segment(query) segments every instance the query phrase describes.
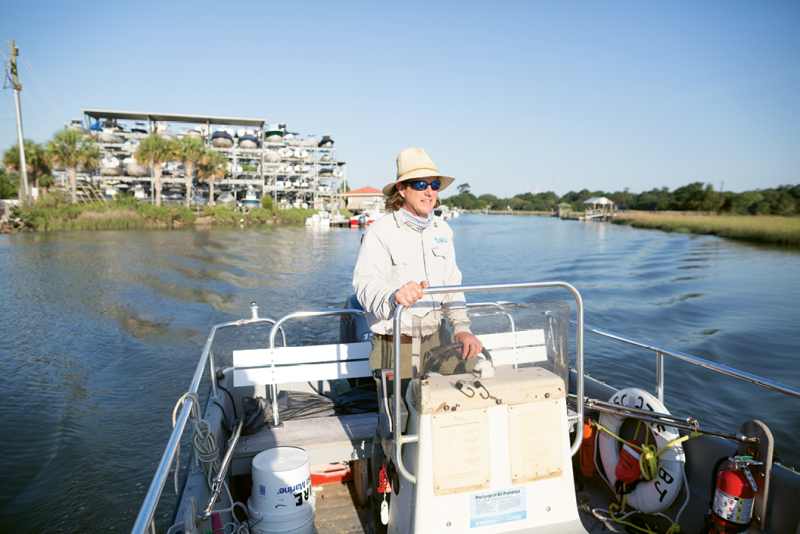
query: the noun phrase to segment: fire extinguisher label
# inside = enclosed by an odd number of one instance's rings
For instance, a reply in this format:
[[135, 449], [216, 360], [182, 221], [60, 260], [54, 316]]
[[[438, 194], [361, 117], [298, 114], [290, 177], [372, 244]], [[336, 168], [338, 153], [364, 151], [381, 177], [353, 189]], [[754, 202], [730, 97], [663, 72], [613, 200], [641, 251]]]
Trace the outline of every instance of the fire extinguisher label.
[[754, 499], [735, 497], [717, 488], [714, 501], [714, 513], [723, 519], [734, 523], [745, 524], [750, 522], [754, 505]]

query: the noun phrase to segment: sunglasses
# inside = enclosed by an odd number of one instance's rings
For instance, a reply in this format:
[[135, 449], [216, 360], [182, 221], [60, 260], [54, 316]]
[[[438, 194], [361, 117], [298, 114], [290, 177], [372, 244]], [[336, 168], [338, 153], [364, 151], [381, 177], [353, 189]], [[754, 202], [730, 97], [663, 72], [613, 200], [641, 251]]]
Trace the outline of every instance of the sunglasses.
[[430, 186], [433, 191], [438, 191], [441, 185], [441, 181], [437, 180], [432, 182], [428, 182], [424, 180], [419, 180], [415, 181], [410, 181], [406, 183], [413, 189], [417, 191], [424, 191]]

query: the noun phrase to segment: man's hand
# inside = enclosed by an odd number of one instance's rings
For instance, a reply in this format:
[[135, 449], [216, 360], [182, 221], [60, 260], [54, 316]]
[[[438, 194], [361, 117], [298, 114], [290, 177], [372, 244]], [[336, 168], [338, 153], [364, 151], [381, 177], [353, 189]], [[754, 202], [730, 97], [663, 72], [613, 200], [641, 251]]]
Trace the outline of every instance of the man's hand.
[[483, 347], [482, 342], [470, 332], [464, 331], [455, 335], [454, 340], [463, 344], [461, 351], [462, 359], [469, 359], [478, 355], [481, 351]]
[[405, 307], [409, 307], [409, 306], [423, 297], [423, 292], [422, 290], [428, 287], [427, 281], [423, 281], [420, 283], [410, 281], [403, 285], [394, 295], [395, 304], [401, 304]]

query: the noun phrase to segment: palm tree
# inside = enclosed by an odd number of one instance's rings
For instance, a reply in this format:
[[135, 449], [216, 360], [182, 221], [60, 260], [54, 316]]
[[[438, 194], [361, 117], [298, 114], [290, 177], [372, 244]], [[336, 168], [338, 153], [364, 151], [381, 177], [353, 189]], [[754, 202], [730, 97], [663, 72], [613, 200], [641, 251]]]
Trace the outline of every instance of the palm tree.
[[216, 177], [223, 178], [227, 173], [227, 168], [228, 162], [223, 154], [210, 148], [204, 149], [198, 165], [198, 173], [200, 177], [209, 179], [209, 206], [214, 207], [214, 181]]
[[157, 134], [152, 134], [140, 142], [135, 156], [136, 160], [151, 167], [153, 172], [153, 183], [155, 190], [155, 206], [161, 206], [161, 194], [162, 186], [161, 177], [163, 165], [168, 162], [174, 160], [177, 152], [175, 143], [167, 140]]
[[99, 151], [93, 140], [76, 131], [63, 130], [56, 133], [48, 143], [46, 149], [46, 159], [54, 166], [61, 165], [68, 170], [72, 201], [77, 204], [77, 178], [76, 173], [79, 166], [90, 168], [96, 167], [99, 159]]
[[178, 157], [184, 164], [186, 175], [186, 207], [190, 208], [193, 175], [195, 168], [203, 156], [204, 146], [202, 141], [196, 138], [185, 136], [179, 142], [179, 152]]
[[[26, 168], [27, 174], [33, 179], [29, 186], [30, 187], [40, 188], [40, 177], [50, 174], [50, 167], [46, 157], [45, 150], [41, 145], [36, 143], [29, 139], [25, 139], [24, 144], [26, 160]], [[2, 162], [9, 172], [20, 172], [20, 164], [19, 143], [17, 143], [9, 149], [5, 151]], [[20, 187], [19, 191], [20, 201], [24, 200], [24, 193]]]

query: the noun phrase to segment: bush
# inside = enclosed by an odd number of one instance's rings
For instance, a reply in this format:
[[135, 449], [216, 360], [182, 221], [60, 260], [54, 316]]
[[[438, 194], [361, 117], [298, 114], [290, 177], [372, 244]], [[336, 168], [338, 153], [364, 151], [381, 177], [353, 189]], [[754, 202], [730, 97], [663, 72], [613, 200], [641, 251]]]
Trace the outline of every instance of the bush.
[[273, 200], [271, 196], [267, 194], [264, 194], [261, 199], [261, 207], [265, 209], [266, 210], [272, 210], [273, 206]]
[[254, 208], [249, 211], [247, 216], [248, 220], [255, 224], [261, 224], [270, 223], [274, 222], [274, 216], [272, 211], [267, 209], [258, 208]]

